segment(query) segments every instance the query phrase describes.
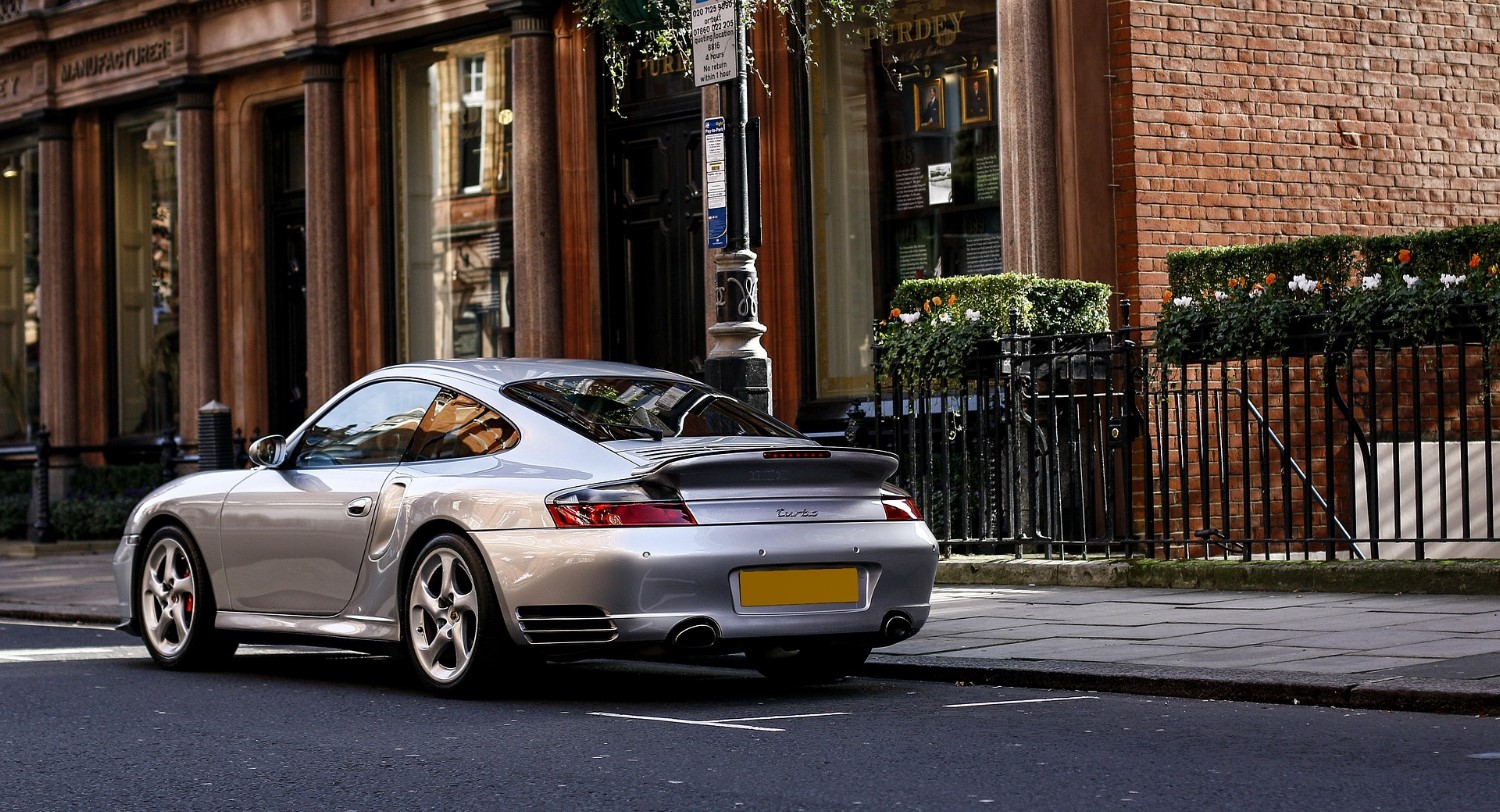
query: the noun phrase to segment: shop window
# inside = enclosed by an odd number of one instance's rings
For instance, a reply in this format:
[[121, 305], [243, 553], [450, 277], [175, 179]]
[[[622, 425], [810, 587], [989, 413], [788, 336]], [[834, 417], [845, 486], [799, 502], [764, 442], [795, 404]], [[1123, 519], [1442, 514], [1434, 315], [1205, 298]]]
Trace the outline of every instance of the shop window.
[[170, 106], [119, 116], [113, 128], [114, 192], [115, 396], [117, 431], [123, 435], [156, 435], [178, 426], [178, 292], [176, 227], [177, 217], [176, 116]]
[[0, 442], [26, 440], [38, 419], [39, 318], [37, 296], [39, 279], [37, 146], [34, 138], [0, 143]]
[[890, 30], [883, 39], [871, 25], [817, 35], [818, 62], [810, 74], [810, 107], [815, 315], [814, 363], [817, 398], [859, 397], [871, 389], [871, 322], [884, 315], [896, 286], [902, 279], [1000, 272], [998, 127], [995, 119], [996, 29], [993, 1], [949, 0], [945, 2], [897, 4]]
[[402, 360], [507, 356], [513, 354], [513, 326], [510, 301], [513, 263], [512, 208], [510, 181], [512, 115], [508, 77], [510, 48], [508, 36], [498, 35], [400, 53], [394, 61], [392, 88], [397, 233], [396, 294], [398, 354]]

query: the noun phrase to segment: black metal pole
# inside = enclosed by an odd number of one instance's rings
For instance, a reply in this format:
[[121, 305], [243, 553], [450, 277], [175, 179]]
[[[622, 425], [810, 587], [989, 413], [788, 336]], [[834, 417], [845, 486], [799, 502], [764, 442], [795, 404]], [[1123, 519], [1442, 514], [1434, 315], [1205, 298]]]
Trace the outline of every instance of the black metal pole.
[[748, 117], [748, 75], [745, 56], [745, 32], [736, 15], [736, 78], [719, 84], [720, 110], [725, 119], [725, 162], [728, 224], [726, 249], [715, 258], [715, 298], [717, 323], [708, 330], [714, 342], [705, 363], [706, 382], [764, 411], [771, 412], [771, 361], [759, 341], [767, 328], [759, 320], [756, 256], [749, 248], [750, 224], [748, 160], [746, 133]]

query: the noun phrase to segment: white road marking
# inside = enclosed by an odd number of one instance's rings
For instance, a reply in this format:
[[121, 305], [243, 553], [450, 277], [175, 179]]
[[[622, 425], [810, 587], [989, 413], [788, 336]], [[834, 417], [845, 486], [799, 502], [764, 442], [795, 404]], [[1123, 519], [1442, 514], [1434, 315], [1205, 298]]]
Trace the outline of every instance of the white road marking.
[[130, 646], [23, 649], [0, 651], [0, 662], [45, 662], [143, 658], [147, 656], [143, 646]]
[[[75, 662], [122, 659], [149, 659], [144, 646], [138, 644], [124, 646], [72, 647], [0, 650], [0, 664], [43, 662]], [[314, 653], [316, 650], [257, 646], [240, 648], [239, 655], [301, 654]], [[328, 650], [317, 653], [355, 654], [351, 652]]]
[[690, 720], [667, 717], [644, 716], [598, 712], [592, 712], [588, 715], [642, 721], [654, 721], [678, 724], [748, 730], [759, 732], [785, 732], [784, 728], [763, 727], [738, 723], [749, 722], [812, 718], [851, 715], [846, 712], [835, 712], [738, 718], [717, 720]]
[[688, 720], [665, 717], [642, 716], [601, 712], [590, 712], [589, 715], [612, 718], [642, 721], [653, 721], [688, 725], [726, 728], [746, 730], [761, 732], [785, 732], [786, 729], [735, 724], [725, 722]]
[[739, 722], [768, 721], [788, 719], [798, 719], [850, 715], [849, 712], [828, 712], [822, 713], [753, 717], [739, 718], [730, 719], [716, 720], [722, 722]]
[[945, 708], [966, 708], [988, 706], [1022, 704], [1085, 700], [1098, 700], [1098, 696], [1074, 696], [1070, 697], [1043, 698], [1016, 700], [980, 702], [944, 705]]

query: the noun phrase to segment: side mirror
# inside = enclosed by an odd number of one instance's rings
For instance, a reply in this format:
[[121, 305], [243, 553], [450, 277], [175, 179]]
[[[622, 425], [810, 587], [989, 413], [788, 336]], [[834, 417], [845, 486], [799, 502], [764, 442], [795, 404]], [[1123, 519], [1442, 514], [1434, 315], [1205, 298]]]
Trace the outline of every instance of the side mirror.
[[248, 456], [252, 465], [259, 468], [277, 467], [284, 461], [286, 453], [285, 438], [280, 435], [270, 435], [259, 439], [252, 443], [248, 450]]

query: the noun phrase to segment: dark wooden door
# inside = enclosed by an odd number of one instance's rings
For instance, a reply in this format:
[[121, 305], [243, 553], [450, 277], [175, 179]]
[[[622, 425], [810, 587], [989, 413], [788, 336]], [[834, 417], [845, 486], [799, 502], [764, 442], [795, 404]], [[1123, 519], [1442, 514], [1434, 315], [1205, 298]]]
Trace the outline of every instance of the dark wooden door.
[[602, 314], [605, 358], [663, 368], [701, 378], [706, 348], [704, 313], [703, 233], [701, 191], [701, 122], [697, 116], [680, 116], [643, 122], [628, 118], [610, 128], [607, 141], [608, 183]]
[[265, 143], [266, 247], [267, 266], [266, 337], [269, 419], [268, 434], [287, 434], [297, 427], [306, 416], [307, 326], [306, 285], [306, 207], [304, 153], [304, 113], [301, 105], [270, 109], [266, 117]]

